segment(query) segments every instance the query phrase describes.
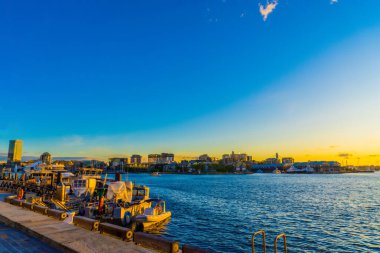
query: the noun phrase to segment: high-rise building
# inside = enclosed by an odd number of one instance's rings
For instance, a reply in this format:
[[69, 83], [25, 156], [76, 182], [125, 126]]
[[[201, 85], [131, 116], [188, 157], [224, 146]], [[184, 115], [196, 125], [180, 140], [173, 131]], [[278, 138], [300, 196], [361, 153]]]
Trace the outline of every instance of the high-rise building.
[[170, 153], [162, 153], [161, 156], [161, 162], [166, 164], [174, 162], [174, 154]]
[[155, 164], [160, 163], [161, 155], [159, 154], [149, 154], [148, 157], [148, 163], [153, 164]]
[[52, 157], [50, 153], [46, 152], [44, 152], [40, 157], [41, 162], [46, 164], [49, 165], [52, 163]]
[[174, 154], [170, 153], [162, 153], [160, 154], [149, 154], [148, 157], [148, 163], [155, 164], [168, 164], [174, 162]]
[[135, 154], [131, 156], [130, 161], [131, 164], [141, 164], [142, 160], [142, 156], [140, 155]]
[[8, 158], [8, 162], [10, 163], [17, 162], [21, 162], [22, 158], [22, 148], [23, 142], [20, 140], [10, 140], [9, 145]]

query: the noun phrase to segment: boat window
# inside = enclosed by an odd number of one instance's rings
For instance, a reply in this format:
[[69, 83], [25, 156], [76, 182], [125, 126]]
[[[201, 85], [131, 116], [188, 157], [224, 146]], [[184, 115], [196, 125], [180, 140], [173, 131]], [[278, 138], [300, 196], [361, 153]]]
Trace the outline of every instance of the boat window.
[[86, 180], [75, 180], [73, 183], [73, 187], [75, 188], [79, 188], [86, 187]]
[[145, 196], [145, 190], [143, 189], [133, 189], [133, 191], [132, 195], [135, 196]]

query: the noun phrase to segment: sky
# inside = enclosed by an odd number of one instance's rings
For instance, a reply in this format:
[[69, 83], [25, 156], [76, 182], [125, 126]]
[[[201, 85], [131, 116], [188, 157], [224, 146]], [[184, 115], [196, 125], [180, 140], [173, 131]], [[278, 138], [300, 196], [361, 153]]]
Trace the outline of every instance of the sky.
[[69, 1], [0, 1], [0, 144], [0, 155], [6, 155], [9, 139], [22, 139], [24, 143], [24, 156], [37, 156], [48, 150], [54, 157], [85, 157], [103, 159], [113, 156], [167, 152], [174, 152], [178, 159], [195, 157], [205, 153], [211, 156], [220, 156], [233, 150], [237, 153], [247, 153], [257, 160], [273, 157], [276, 152], [283, 156], [293, 156], [297, 161], [320, 160], [334, 160], [355, 165], [364, 164], [380, 164], [380, 4], [377, 0], [292, 0], [264, 1], [252, 0], [211, 0]]

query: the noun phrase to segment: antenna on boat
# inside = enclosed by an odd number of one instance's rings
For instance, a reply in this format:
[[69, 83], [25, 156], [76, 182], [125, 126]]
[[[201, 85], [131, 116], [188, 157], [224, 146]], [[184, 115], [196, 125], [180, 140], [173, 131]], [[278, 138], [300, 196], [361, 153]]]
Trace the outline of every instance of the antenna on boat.
[[105, 187], [107, 179], [108, 173], [106, 173], [104, 179], [103, 183], [103, 187]]

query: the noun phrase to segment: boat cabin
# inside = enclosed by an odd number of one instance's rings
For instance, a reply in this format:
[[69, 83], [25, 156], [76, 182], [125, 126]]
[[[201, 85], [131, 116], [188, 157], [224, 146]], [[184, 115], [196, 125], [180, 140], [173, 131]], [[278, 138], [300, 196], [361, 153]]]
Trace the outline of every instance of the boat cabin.
[[149, 193], [150, 189], [146, 186], [139, 185], [135, 185], [133, 188], [132, 193], [132, 201], [138, 201], [145, 200], [149, 199]]

